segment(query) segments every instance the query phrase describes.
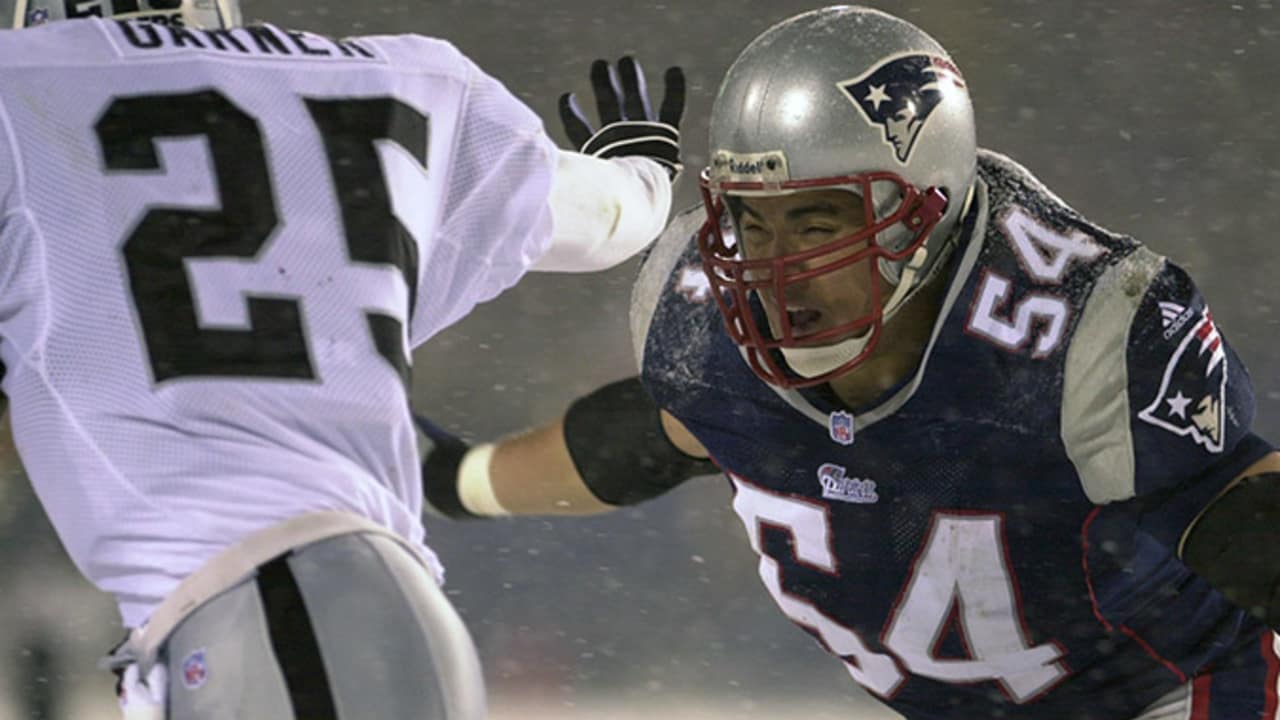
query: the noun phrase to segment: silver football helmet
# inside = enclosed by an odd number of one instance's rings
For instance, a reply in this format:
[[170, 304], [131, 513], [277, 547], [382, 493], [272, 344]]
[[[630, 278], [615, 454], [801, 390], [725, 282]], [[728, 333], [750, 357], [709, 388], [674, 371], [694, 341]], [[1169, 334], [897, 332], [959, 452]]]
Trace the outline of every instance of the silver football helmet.
[[141, 19], [198, 28], [215, 29], [239, 27], [242, 23], [238, 0], [0, 0], [0, 10], [8, 20], [9, 27], [18, 28], [32, 27], [59, 20], [87, 17], [104, 17], [122, 19]]
[[[766, 381], [790, 388], [823, 383], [861, 363], [874, 348], [884, 324], [942, 264], [955, 240], [958, 221], [971, 195], [976, 173], [976, 144], [973, 111], [964, 80], [944, 49], [927, 34], [905, 21], [876, 10], [853, 6], [834, 6], [804, 13], [773, 26], [748, 45], [729, 69], [716, 98], [710, 120], [710, 163], [700, 177], [708, 218], [698, 238], [703, 262], [732, 339], [745, 348], [752, 367]], [[730, 211], [733, 196], [786, 194], [818, 189], [843, 189], [857, 195], [865, 211], [865, 228], [857, 233], [799, 253], [768, 258], [743, 258], [732, 238], [737, 220]], [[767, 290], [784, 299], [789, 285], [867, 261], [872, 277], [873, 310], [867, 315], [821, 332], [795, 333], [784, 311], [777, 327], [762, 327], [751, 305], [752, 294]], [[789, 367], [785, 370], [771, 353], [779, 350]]]

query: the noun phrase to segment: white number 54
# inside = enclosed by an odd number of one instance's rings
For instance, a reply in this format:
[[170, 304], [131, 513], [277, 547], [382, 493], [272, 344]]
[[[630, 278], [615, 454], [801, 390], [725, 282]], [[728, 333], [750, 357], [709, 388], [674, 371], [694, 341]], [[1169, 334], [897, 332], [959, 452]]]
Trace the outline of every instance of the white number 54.
[[[1006, 310], [1013, 283], [1009, 278], [989, 270], [983, 274], [966, 327], [968, 331], [1012, 352], [1022, 352], [1030, 343], [1032, 358], [1044, 358], [1057, 350], [1062, 342], [1070, 313], [1068, 302], [1058, 294], [1047, 292], [1028, 293]], [[1083, 232], [1061, 233], [1040, 223], [1021, 208], [1016, 207], [1001, 218], [1000, 228], [1014, 249], [1020, 265], [1030, 279], [1041, 286], [1059, 287], [1072, 263], [1093, 261], [1107, 251]]]
[[[736, 491], [733, 507], [745, 525], [751, 545], [760, 555], [759, 573], [768, 591], [785, 614], [796, 623], [811, 629], [829, 650], [840, 657], [853, 679], [881, 697], [891, 697], [906, 678], [903, 671], [949, 683], [996, 682], [1013, 701], [1023, 704], [1041, 695], [1069, 674], [1059, 659], [1065, 652], [1053, 642], [1030, 646], [1017, 599], [1016, 582], [1010, 571], [1001, 516], [938, 511], [882, 633], [883, 643], [891, 654], [872, 652], [855, 630], [840, 624], [804, 598], [784, 591], [777, 561], [762, 551], [761, 529], [766, 525], [790, 533], [796, 562], [833, 577], [841, 573], [831, 545], [831, 529], [827, 509], [821, 504], [770, 492], [731, 474]], [[933, 651], [953, 614], [970, 655], [968, 659], [938, 658]]]

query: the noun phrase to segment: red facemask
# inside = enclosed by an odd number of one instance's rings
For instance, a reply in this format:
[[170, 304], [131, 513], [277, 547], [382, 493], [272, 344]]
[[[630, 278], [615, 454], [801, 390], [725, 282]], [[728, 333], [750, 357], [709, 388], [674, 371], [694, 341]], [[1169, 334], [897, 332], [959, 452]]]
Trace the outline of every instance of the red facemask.
[[[878, 261], [903, 262], [916, 253], [947, 209], [947, 196], [936, 188], [920, 190], [892, 172], [873, 172], [847, 176], [773, 183], [755, 182], [713, 182], [707, 170], [702, 171], [700, 183], [707, 218], [696, 237], [703, 267], [731, 339], [745, 350], [750, 367], [763, 381], [785, 388], [801, 388], [823, 384], [863, 363], [876, 347], [883, 328], [887, 283], [881, 278]], [[726, 225], [725, 195], [827, 189], [848, 189], [861, 196], [865, 223], [858, 232], [801, 251], [748, 260], [743, 258], [736, 243], [729, 245], [723, 231]], [[834, 327], [797, 335], [785, 306], [788, 289], [864, 261], [868, 269], [871, 307], [867, 313]], [[867, 339], [858, 355], [829, 371], [813, 377], [802, 377], [788, 369], [770, 350], [828, 345], [851, 333]], [[751, 308], [751, 293], [770, 292], [779, 304], [777, 337]], [[885, 183], [894, 185], [902, 202], [884, 217], [876, 218], [872, 186]], [[878, 245], [875, 238], [902, 222], [910, 233], [908, 242], [895, 252]]]

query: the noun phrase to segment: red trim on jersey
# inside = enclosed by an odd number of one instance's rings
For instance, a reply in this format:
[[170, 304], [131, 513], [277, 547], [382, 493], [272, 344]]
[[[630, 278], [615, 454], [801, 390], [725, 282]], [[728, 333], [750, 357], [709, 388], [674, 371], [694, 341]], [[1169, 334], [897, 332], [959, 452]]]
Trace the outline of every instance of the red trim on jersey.
[[1189, 679], [1177, 666], [1167, 659], [1162, 656], [1140, 636], [1134, 631], [1127, 626], [1121, 625], [1118, 629], [1124, 634], [1137, 643], [1146, 653], [1176, 676], [1180, 682], [1185, 682]]
[[1261, 639], [1261, 652], [1267, 667], [1267, 671], [1264, 692], [1265, 702], [1262, 716], [1263, 720], [1274, 720], [1280, 716], [1280, 696], [1278, 696], [1278, 684], [1280, 684], [1280, 657], [1277, 657], [1276, 644], [1279, 639], [1275, 633], [1269, 631], [1263, 631]]
[[1194, 679], [1191, 691], [1191, 710], [1188, 720], [1210, 720], [1210, 714], [1212, 674], [1205, 674]]
[[1083, 524], [1081, 532], [1082, 550], [1082, 564], [1087, 590], [1093, 613], [1103, 628], [1109, 632], [1113, 632], [1114, 628], [1101, 613], [1098, 604], [1089, 569], [1088, 558], [1089, 545], [1088, 538], [1088, 530], [1092, 522], [1101, 511], [1102, 507], [1095, 507], [1086, 518]]
[[[947, 616], [932, 644], [930, 650], [930, 657], [936, 660], [974, 660], [974, 655], [962, 621], [963, 604], [958, 598], [954, 596], [947, 612]], [[963, 657], [954, 657], [944, 656], [941, 652], [941, 648], [947, 637], [953, 632], [957, 634], [964, 653]]]
[[1087, 589], [1093, 613], [1104, 629], [1110, 632], [1119, 631], [1135, 642], [1150, 656], [1175, 675], [1180, 682], [1187, 682], [1188, 678], [1176, 665], [1162, 656], [1138, 634], [1125, 625], [1114, 626], [1104, 618], [1099, 607], [1088, 564], [1089, 541], [1088, 536], [1089, 527], [1100, 512], [1103, 507], [1095, 507], [1086, 518], [1081, 528], [1082, 565]]
[[759, 540], [761, 547], [760, 554], [765, 556], [763, 530], [767, 528], [779, 531], [792, 537], [790, 542], [793, 546], [792, 556], [796, 563], [828, 576], [840, 577], [839, 559], [835, 550], [835, 532], [830, 517], [830, 507], [804, 495], [776, 491], [734, 472], [726, 470], [716, 463], [731, 480], [731, 486], [735, 480], [749, 486], [762, 494], [785, 499], [811, 507], [822, 514], [826, 528], [827, 554], [831, 558], [832, 566], [830, 570], [807, 562], [794, 551], [795, 533], [793, 529], [767, 519], [757, 518]]
[[[792, 549], [791, 558], [797, 563], [828, 576], [840, 577], [839, 562], [834, 549], [834, 535], [828, 507], [804, 496], [773, 491], [760, 484], [731, 471], [716, 463], [730, 480], [735, 497], [742, 487], [747, 486], [762, 494], [782, 498], [820, 508], [827, 528], [828, 553], [832, 561], [833, 569], [829, 571], [801, 560], [795, 548], [798, 542], [795, 529], [757, 517], [759, 548], [758, 552], [762, 566], [766, 559], [772, 563], [772, 567], [778, 578], [778, 589], [784, 595], [806, 605], [833, 625], [853, 634], [869, 654], [888, 658], [900, 675], [888, 692], [882, 693], [860, 682], [858, 684], [872, 694], [886, 701], [893, 701], [907, 681], [913, 676], [897, 656], [886, 648], [886, 653], [878, 653], [870, 647], [857, 629], [841, 622], [821, 609], [811, 600], [805, 596], [787, 592], [783, 584], [784, 572], [779, 559], [765, 552], [763, 530], [768, 528], [780, 531], [789, 537]], [[787, 614], [778, 599], [774, 598], [784, 616], [791, 622], [805, 631], [826, 651], [844, 663], [858, 670], [864, 670], [855, 655], [840, 655], [828, 644], [819, 628]]]
[[1206, 314], [1206, 320], [1196, 331], [1196, 337], [1204, 342], [1210, 335], [1214, 333], [1215, 328], [1207, 313]]

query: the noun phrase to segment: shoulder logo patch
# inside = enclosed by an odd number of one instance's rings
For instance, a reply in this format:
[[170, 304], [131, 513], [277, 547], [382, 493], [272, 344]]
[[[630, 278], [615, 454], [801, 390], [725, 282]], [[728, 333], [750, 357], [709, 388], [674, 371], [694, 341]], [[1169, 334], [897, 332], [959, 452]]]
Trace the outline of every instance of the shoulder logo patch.
[[[1160, 389], [1153, 401], [1138, 414], [1141, 420], [1180, 436], [1188, 437], [1211, 453], [1221, 453], [1224, 447], [1225, 425], [1225, 392], [1227, 380], [1228, 363], [1222, 340], [1210, 313], [1206, 307], [1198, 321], [1179, 343], [1165, 369]], [[1187, 323], [1191, 313], [1171, 303], [1160, 303], [1165, 325], [1165, 337], [1170, 338]], [[1170, 320], [1170, 312], [1177, 311]]]

